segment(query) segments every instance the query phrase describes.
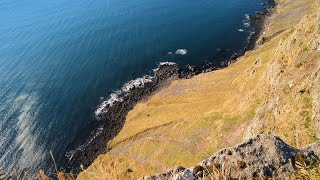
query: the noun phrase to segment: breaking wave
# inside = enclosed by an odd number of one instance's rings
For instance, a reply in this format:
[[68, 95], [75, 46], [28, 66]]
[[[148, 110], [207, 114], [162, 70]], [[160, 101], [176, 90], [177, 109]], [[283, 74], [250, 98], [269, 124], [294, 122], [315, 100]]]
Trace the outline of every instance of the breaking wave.
[[122, 102], [124, 97], [129, 93], [131, 89], [140, 87], [144, 86], [145, 83], [152, 82], [153, 77], [146, 75], [141, 78], [138, 78], [134, 80], [132, 80], [126, 83], [122, 86], [121, 90], [118, 90], [110, 94], [108, 99], [102, 102], [96, 110], [95, 113], [96, 116], [98, 116], [103, 113], [105, 113], [107, 112], [107, 108], [114, 105], [117, 102]]
[[250, 22], [251, 20], [250, 15], [249, 14], [245, 14], [245, 19], [243, 21], [243, 25], [247, 28], [251, 26]]
[[185, 55], [189, 52], [185, 49], [177, 49], [175, 53], [176, 54], [181, 55]]
[[[146, 83], [150, 83], [153, 81], [154, 77], [155, 76], [145, 75], [143, 77], [137, 78], [126, 83], [122, 86], [120, 90], [115, 91], [109, 95], [109, 97], [105, 100], [102, 101], [102, 102], [95, 111], [95, 115], [97, 118], [102, 114], [108, 112], [107, 108], [112, 106], [117, 102], [122, 102], [125, 96], [126, 97], [128, 95], [133, 88], [139, 88], [144, 87]], [[171, 62], [161, 62], [160, 61], [159, 66], [166, 65], [174, 65], [177, 63]], [[157, 68], [152, 71], [156, 72], [159, 68]]]
[[159, 64], [160, 66], [165, 65], [176, 65], [176, 63], [172, 62], [160, 62]]

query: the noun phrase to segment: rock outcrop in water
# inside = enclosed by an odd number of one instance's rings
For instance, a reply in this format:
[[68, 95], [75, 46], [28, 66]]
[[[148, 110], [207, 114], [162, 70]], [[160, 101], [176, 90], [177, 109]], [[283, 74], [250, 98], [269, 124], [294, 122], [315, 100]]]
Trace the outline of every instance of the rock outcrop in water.
[[144, 180], [163, 180], [170, 179], [177, 180], [181, 179], [188, 180], [194, 180], [206, 176], [206, 173], [215, 167], [222, 175], [228, 179], [252, 179], [259, 178], [263, 179], [274, 178], [280, 178], [280, 179], [289, 177], [295, 170], [295, 160], [297, 155], [301, 154], [312, 159], [319, 160], [320, 150], [320, 142], [315, 143], [301, 149], [294, 148], [287, 144], [278, 137], [269, 135], [258, 135], [233, 147], [220, 150], [207, 159], [203, 160], [202, 162], [195, 166], [187, 169], [180, 166], [178, 166], [165, 173], [142, 178]]

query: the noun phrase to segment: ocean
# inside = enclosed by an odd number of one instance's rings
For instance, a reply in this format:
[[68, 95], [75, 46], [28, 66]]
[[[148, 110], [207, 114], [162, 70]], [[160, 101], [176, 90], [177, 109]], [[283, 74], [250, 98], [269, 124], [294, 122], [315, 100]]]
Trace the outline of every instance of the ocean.
[[[36, 171], [41, 168], [50, 168], [53, 164], [50, 158], [50, 149], [54, 154], [58, 163], [65, 158], [65, 154], [69, 151], [67, 147], [81, 136], [86, 136], [86, 127], [91, 123], [97, 120], [95, 113], [101, 102], [103, 97], [107, 97], [128, 81], [146, 75], [152, 74], [152, 69], [156, 68], [160, 62], [176, 62], [181, 68], [189, 64], [201, 67], [208, 62], [219, 65], [233, 54], [242, 50], [248, 45], [250, 37], [254, 31], [249, 22], [249, 15], [254, 15], [256, 11], [263, 10], [264, 0], [125, 0], [25, 0], [21, 1], [13, 0], [0, 0], [0, 169], [10, 170], [14, 168]], [[219, 48], [228, 52], [220, 56]]]

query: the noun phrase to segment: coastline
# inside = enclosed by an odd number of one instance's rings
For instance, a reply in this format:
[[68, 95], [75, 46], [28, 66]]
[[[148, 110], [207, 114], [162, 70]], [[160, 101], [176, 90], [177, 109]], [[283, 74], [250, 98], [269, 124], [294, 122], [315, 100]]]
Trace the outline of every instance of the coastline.
[[[178, 79], [179, 69], [176, 64], [168, 63], [162, 63], [154, 72], [154, 76], [145, 77], [145, 79], [141, 81], [143, 85], [139, 84], [134, 84], [135, 80], [131, 81], [123, 86], [122, 90], [119, 91], [119, 94], [122, 94], [121, 101], [112, 101], [104, 107], [101, 113], [97, 114], [97, 130], [85, 143], [78, 147], [78, 149], [66, 155], [69, 159], [66, 164], [68, 165], [66, 170], [75, 173], [79, 173], [81, 170], [80, 166], [82, 165], [85, 168], [89, 166], [99, 155], [107, 152], [106, 143], [115, 137], [121, 130], [125, 122], [126, 117], [128, 112], [139, 102], [145, 100], [149, 97], [154, 93], [162, 88], [172, 81]], [[130, 88], [125, 88], [129, 85]], [[104, 101], [108, 103], [108, 100]]]
[[75, 173], [79, 173], [81, 171], [80, 164], [85, 169], [101, 154], [107, 153], [108, 151], [106, 144], [116, 136], [121, 131], [128, 113], [139, 102], [146, 100], [158, 91], [170, 84], [173, 80], [180, 79], [187, 79], [199, 74], [209, 72], [227, 67], [234, 62], [246, 52], [255, 48], [261, 35], [265, 26], [266, 19], [271, 15], [273, 10], [276, 6], [275, 0], [266, 0], [268, 5], [265, 9], [266, 13], [262, 14], [256, 12], [256, 16], [250, 18], [251, 27], [255, 28], [255, 32], [251, 37], [248, 46], [241, 50], [225, 61], [218, 67], [210, 66], [210, 65], [201, 68], [190, 65], [183, 69], [174, 63], [161, 63], [158, 68], [154, 71], [154, 76], [146, 76], [139, 80], [140, 83], [136, 84], [132, 81], [124, 85], [122, 89], [115, 94], [117, 99], [121, 99], [121, 101], [105, 99], [104, 107], [98, 108], [102, 111], [97, 114], [99, 121], [92, 126], [97, 126], [97, 131], [85, 140], [85, 143], [75, 144], [71, 149], [78, 149], [74, 151], [70, 151], [67, 155], [68, 159], [65, 163], [67, 172], [71, 170]]
[[[258, 134], [274, 135], [279, 137], [292, 147], [299, 149], [317, 141], [319, 119], [318, 113], [319, 103], [315, 100], [319, 99], [319, 88], [312, 86], [319, 83], [319, 34], [318, 28], [319, 6], [318, 1], [313, 0], [293, 1], [279, 0], [275, 9], [272, 14], [266, 21], [266, 25], [258, 41], [255, 49], [247, 52], [236, 61], [226, 68], [198, 75], [188, 79], [177, 79], [151, 97], [145, 102], [139, 102], [128, 114], [122, 131], [108, 143], [109, 152], [100, 156], [85, 170], [79, 174], [78, 179], [87, 179], [94, 175], [101, 177], [123, 177], [121, 179], [145, 177], [170, 170], [174, 166], [192, 167], [202, 160], [227, 147], [231, 147]], [[105, 167], [114, 169], [115, 174], [103, 170]], [[236, 164], [233, 160], [231, 163]]]

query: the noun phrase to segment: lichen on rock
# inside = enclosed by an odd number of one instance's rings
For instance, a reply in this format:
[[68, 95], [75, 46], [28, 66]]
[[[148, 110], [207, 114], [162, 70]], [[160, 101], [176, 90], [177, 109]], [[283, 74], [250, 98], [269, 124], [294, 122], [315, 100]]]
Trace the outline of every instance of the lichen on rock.
[[[257, 135], [233, 147], [223, 149], [217, 152], [194, 167], [186, 169], [180, 167], [180, 171], [171, 170], [166, 173], [156, 175], [142, 178], [144, 180], [154, 180], [158, 179], [160, 180], [173, 179], [177, 180], [183, 178], [186, 180], [191, 180], [196, 179], [197, 175], [202, 173], [203, 177], [210, 173], [210, 169], [217, 169], [221, 175], [227, 179], [253, 179], [258, 178], [265, 179], [272, 178], [283, 179], [291, 176], [292, 173], [296, 171], [295, 164], [296, 155], [301, 155], [319, 160], [320, 150], [320, 142], [314, 143], [303, 148], [299, 149], [294, 148], [287, 144], [278, 137], [269, 135]], [[197, 168], [197, 171], [193, 170]]]

